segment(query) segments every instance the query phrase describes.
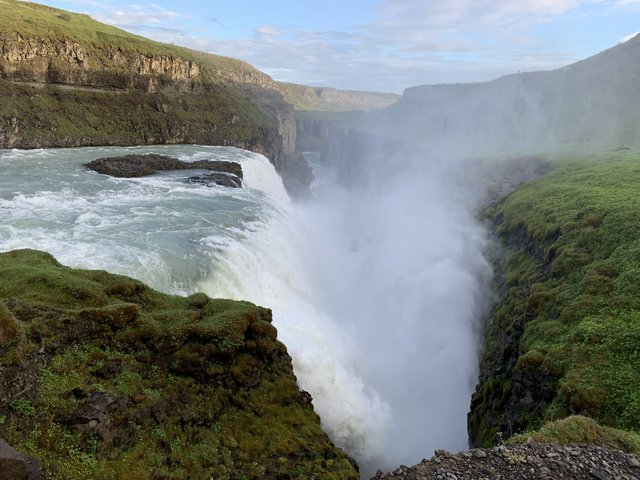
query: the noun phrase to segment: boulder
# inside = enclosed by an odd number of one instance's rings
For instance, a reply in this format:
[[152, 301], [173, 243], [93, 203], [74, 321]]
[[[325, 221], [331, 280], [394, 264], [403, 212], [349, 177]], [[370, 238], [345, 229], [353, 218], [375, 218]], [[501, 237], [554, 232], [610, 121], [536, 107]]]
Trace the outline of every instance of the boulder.
[[13, 448], [2, 439], [0, 439], [0, 480], [42, 480], [43, 476], [38, 461], [33, 457], [22, 454]]

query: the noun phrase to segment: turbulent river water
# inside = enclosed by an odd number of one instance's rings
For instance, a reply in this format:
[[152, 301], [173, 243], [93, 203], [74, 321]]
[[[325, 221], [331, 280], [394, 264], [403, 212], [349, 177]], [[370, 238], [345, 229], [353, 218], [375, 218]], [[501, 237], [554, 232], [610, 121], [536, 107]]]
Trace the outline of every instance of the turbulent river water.
[[[433, 172], [410, 173], [400, 184], [388, 183], [385, 188], [344, 189], [334, 182], [332, 169], [315, 163], [314, 201], [291, 203], [275, 170], [264, 156], [229, 147], [182, 146], [124, 147], [0, 151], [0, 252], [24, 247], [48, 251], [68, 266], [99, 269], [135, 277], [162, 291], [183, 295], [202, 290], [210, 296], [249, 300], [272, 309], [279, 337], [288, 347], [301, 388], [310, 392], [325, 429], [336, 443], [353, 455], [367, 472], [421, 459], [437, 448], [456, 450], [466, 448], [466, 414], [477, 371], [478, 319], [489, 271], [481, 252], [487, 239], [473, 218], [470, 204], [455, 188], [444, 187], [441, 174]], [[235, 189], [188, 184], [184, 181], [192, 172], [179, 171], [132, 179], [111, 178], [88, 170], [81, 164], [102, 157], [130, 153], [159, 153], [190, 161], [205, 159], [239, 161], [243, 166], [245, 188]]]

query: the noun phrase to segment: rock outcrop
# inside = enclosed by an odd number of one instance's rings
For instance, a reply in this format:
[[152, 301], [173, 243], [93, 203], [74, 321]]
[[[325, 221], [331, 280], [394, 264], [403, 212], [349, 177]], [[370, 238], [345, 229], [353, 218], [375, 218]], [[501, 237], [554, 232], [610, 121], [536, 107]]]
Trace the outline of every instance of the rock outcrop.
[[0, 480], [43, 480], [43, 476], [38, 462], [35, 458], [22, 454], [13, 448], [4, 440], [0, 437]]
[[191, 176], [186, 179], [187, 183], [204, 185], [210, 187], [215, 185], [228, 187], [231, 188], [242, 188], [242, 182], [240, 178], [235, 175], [217, 172], [207, 174]]
[[22, 82], [43, 83], [120, 90], [136, 87], [151, 93], [170, 86], [175, 91], [192, 91], [204, 81], [200, 66], [193, 60], [167, 54], [141, 54], [130, 50], [113, 48], [98, 49], [67, 38], [51, 38], [40, 36], [26, 36], [16, 31], [15, 33], [0, 33], [0, 71], [5, 79]]
[[214, 184], [237, 188], [242, 186], [243, 173], [241, 165], [237, 162], [202, 160], [191, 162], [185, 162], [172, 157], [155, 154], [135, 155], [131, 154], [117, 157], [108, 157], [96, 159], [84, 165], [95, 172], [117, 177], [138, 177], [150, 175], [160, 171], [189, 170], [201, 169], [214, 171], [214, 173], [189, 177], [186, 182], [210, 185]]

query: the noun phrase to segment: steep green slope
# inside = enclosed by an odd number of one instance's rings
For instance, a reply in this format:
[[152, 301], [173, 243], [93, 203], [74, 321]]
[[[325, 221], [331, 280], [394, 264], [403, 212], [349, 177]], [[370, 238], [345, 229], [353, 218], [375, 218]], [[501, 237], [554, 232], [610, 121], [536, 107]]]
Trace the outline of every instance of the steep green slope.
[[551, 173], [519, 189], [498, 206], [487, 212], [504, 247], [498, 261], [501, 297], [488, 324], [479, 385], [473, 397], [469, 423], [470, 437], [478, 445], [494, 444], [498, 431], [505, 437], [524, 430], [536, 429], [546, 422], [577, 414], [585, 415], [606, 426], [640, 432], [640, 195], [640, 153], [620, 151], [597, 159], [565, 160]]
[[[50, 86], [36, 87], [0, 80], [1, 114], [5, 119], [6, 131], [0, 134], [0, 142], [4, 138], [5, 147], [23, 147], [34, 148], [56, 146], [159, 144], [166, 143], [190, 143], [228, 145], [267, 152], [271, 140], [267, 134], [271, 128], [269, 115], [239, 93], [222, 88], [211, 88], [207, 94], [183, 94], [177, 97], [172, 93], [160, 92], [149, 94], [133, 88], [116, 94], [97, 90], [71, 90]], [[227, 121], [236, 117], [236, 122]]]
[[[96, 64], [90, 68], [95, 69], [99, 66], [103, 70], [111, 68], [117, 69], [123, 66], [123, 57], [133, 53], [137, 55], [137, 61], [155, 57], [166, 57], [170, 60], [181, 60], [192, 63], [189, 68], [196, 69], [189, 74], [198, 82], [211, 82], [253, 80], [255, 84], [274, 86], [274, 82], [266, 75], [245, 62], [236, 59], [198, 52], [182, 47], [157, 42], [96, 21], [85, 15], [70, 12], [35, 3], [12, 0], [0, 0], [0, 4], [3, 14], [0, 20], [0, 33], [6, 37], [2, 51], [5, 72], [9, 72], [11, 63], [17, 59], [23, 64], [16, 69], [28, 69], [23, 65], [43, 61], [28, 54], [18, 59], [24, 43], [45, 45], [47, 40], [63, 42], [73, 53], [81, 53], [74, 59], [81, 64], [87, 62]], [[124, 70], [123, 75], [139, 73]], [[95, 52], [101, 54], [93, 58], [90, 54]], [[83, 50], [92, 58], [84, 58]]]
[[307, 393], [299, 392], [286, 348], [277, 340], [270, 311], [245, 302], [210, 299], [201, 293], [185, 298], [161, 294], [132, 279], [99, 271], [74, 270], [60, 265], [49, 254], [25, 250], [0, 254], [0, 435], [15, 447], [38, 458], [48, 479], [185, 479], [316, 478], [355, 479], [358, 475], [345, 454], [333, 446], [322, 430]]
[[284, 101], [271, 78], [243, 62], [152, 41], [95, 21], [88, 17], [28, 2], [0, 0], [0, 98], [0, 148], [163, 143], [199, 143], [237, 146], [266, 154], [281, 172], [285, 169], [288, 155], [294, 151], [295, 123], [292, 107]]
[[0, 0], [0, 6], [3, 12], [2, 26], [5, 31], [13, 31], [25, 36], [32, 37], [40, 35], [53, 38], [64, 37], [80, 42], [93, 44], [96, 48], [105, 47], [136, 49], [141, 53], [152, 54], [163, 54], [170, 52], [180, 56], [185, 54], [186, 49], [151, 41], [142, 37], [132, 34], [115, 27], [96, 22], [88, 16], [65, 11], [44, 5], [28, 2], [17, 2], [10, 0]]

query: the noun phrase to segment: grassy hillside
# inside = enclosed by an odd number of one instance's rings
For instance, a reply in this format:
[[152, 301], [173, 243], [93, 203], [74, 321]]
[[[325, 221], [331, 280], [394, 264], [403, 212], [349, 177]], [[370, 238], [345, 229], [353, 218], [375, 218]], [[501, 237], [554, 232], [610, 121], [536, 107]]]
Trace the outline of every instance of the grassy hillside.
[[35, 3], [10, 0], [0, 0], [0, 7], [3, 13], [0, 23], [4, 32], [17, 32], [24, 36], [31, 37], [40, 35], [53, 38], [66, 37], [82, 43], [94, 45], [96, 47], [106, 47], [130, 49], [134, 49], [147, 54], [163, 54], [170, 52], [179, 55], [189, 54], [188, 50], [183, 48], [165, 45], [127, 32], [118, 28], [97, 22], [86, 15], [66, 11]]
[[[502, 296], [488, 325], [480, 384], [473, 398], [469, 421], [471, 437], [479, 445], [494, 444], [498, 430], [506, 436], [525, 430], [537, 429], [547, 422], [578, 414], [594, 419], [604, 426], [640, 433], [640, 196], [640, 152], [623, 150], [597, 158], [563, 159], [553, 172], [519, 189], [487, 214], [505, 248], [498, 263]], [[546, 439], [555, 428], [546, 428]]]
[[116, 94], [97, 90], [69, 90], [52, 86], [36, 87], [0, 80], [0, 96], [2, 100], [0, 116], [6, 119], [4, 130], [0, 125], [0, 142], [12, 146], [32, 147], [100, 145], [126, 145], [172, 143], [192, 143], [230, 145], [267, 152], [270, 139], [266, 133], [273, 129], [272, 119], [265, 110], [237, 92], [222, 88], [211, 88], [207, 94], [182, 93], [178, 95], [162, 92], [151, 94], [134, 89]]
[[311, 405], [309, 396], [299, 391], [285, 347], [277, 341], [270, 311], [245, 302], [210, 299], [201, 293], [185, 298], [157, 293], [136, 280], [99, 271], [74, 270], [60, 265], [49, 254], [24, 250], [0, 254], [0, 436], [20, 450], [38, 458], [48, 479], [189, 479], [300, 478], [355, 479], [358, 475], [344, 453], [334, 447], [320, 428], [320, 422]]

